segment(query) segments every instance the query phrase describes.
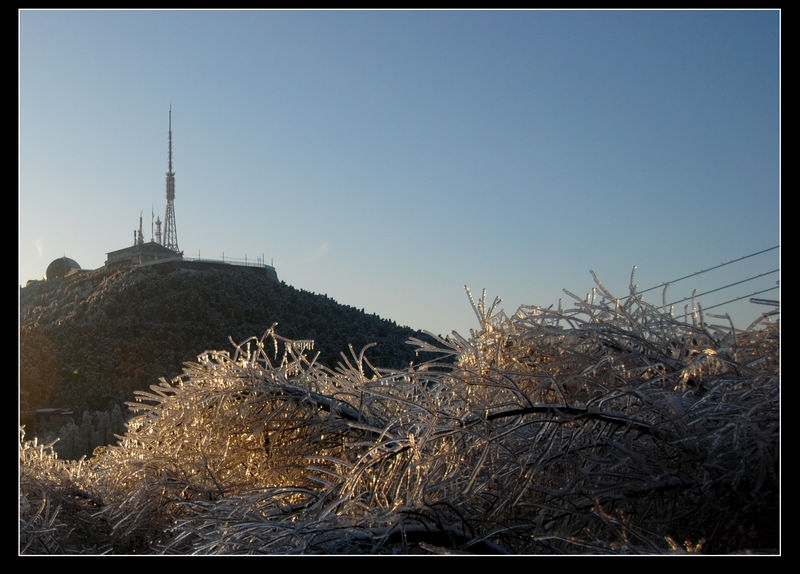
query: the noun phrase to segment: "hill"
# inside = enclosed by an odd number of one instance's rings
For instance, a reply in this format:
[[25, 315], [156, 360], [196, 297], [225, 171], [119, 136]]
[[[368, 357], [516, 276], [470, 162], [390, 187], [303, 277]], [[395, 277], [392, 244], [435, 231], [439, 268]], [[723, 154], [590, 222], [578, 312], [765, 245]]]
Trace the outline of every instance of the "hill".
[[403, 368], [415, 359], [414, 349], [405, 343], [410, 336], [425, 337], [422, 333], [350, 306], [340, 304], [325, 295], [311, 293], [274, 280], [261, 268], [201, 262], [176, 261], [115, 271], [104, 268], [80, 272], [52, 280], [31, 282], [20, 290], [20, 406], [22, 413], [44, 408], [63, 408], [78, 413], [88, 410], [109, 411], [131, 399], [134, 391], [180, 375], [185, 362], [194, 361], [203, 350], [233, 349], [232, 343], [261, 335], [277, 323], [279, 331], [288, 338], [311, 340], [319, 362], [334, 368], [349, 343], [357, 350], [372, 342], [367, 358], [382, 367]]

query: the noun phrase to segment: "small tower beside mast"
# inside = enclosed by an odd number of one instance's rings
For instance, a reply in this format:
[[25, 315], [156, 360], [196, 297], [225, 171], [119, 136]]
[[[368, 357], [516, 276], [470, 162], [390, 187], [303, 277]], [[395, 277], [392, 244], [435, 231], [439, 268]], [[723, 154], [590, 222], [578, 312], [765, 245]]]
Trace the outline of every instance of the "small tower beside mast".
[[142, 214], [140, 211], [139, 225], [138, 234], [135, 230], [135, 238], [134, 245], [143, 245], [144, 243], [143, 233], [142, 226]]
[[175, 175], [173, 171], [172, 158], [172, 141], [171, 118], [171, 106], [170, 104], [169, 115], [168, 150], [168, 171], [166, 174], [166, 191], [167, 201], [165, 218], [164, 223], [164, 241], [163, 245], [167, 248], [177, 253], [180, 252], [178, 245], [174, 208], [175, 188]]

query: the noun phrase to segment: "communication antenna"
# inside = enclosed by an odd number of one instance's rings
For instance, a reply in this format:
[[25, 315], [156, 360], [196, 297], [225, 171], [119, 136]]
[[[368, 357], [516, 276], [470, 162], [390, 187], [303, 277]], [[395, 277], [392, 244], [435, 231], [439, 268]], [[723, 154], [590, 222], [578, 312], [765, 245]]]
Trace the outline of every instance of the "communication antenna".
[[166, 193], [167, 199], [166, 212], [164, 224], [164, 246], [172, 251], [179, 252], [176, 227], [174, 207], [175, 189], [175, 175], [173, 171], [172, 152], [171, 106], [170, 104], [169, 115], [168, 156], [168, 171], [166, 175]]

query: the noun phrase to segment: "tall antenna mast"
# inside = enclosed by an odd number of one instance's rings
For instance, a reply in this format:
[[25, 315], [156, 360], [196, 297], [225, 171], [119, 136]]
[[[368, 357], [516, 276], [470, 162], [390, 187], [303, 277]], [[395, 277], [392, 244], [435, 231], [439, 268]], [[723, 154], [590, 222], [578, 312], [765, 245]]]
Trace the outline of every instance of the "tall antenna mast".
[[165, 227], [164, 234], [164, 246], [172, 251], [179, 252], [174, 209], [175, 185], [175, 178], [172, 163], [172, 141], [171, 118], [171, 106], [170, 104], [169, 115], [169, 136], [168, 171], [166, 175], [166, 190], [167, 202], [165, 219], [164, 223]]

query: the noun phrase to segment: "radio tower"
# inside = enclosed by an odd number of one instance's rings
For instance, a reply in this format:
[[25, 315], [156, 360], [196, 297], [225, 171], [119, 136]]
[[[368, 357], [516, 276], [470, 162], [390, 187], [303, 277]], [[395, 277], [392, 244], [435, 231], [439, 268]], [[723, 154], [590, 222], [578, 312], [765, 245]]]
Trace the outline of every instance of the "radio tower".
[[174, 208], [175, 186], [175, 178], [172, 166], [172, 141], [171, 118], [171, 106], [170, 104], [169, 115], [169, 142], [168, 171], [166, 174], [166, 190], [167, 202], [165, 219], [164, 223], [165, 227], [164, 232], [164, 246], [172, 251], [179, 252], [177, 237]]

